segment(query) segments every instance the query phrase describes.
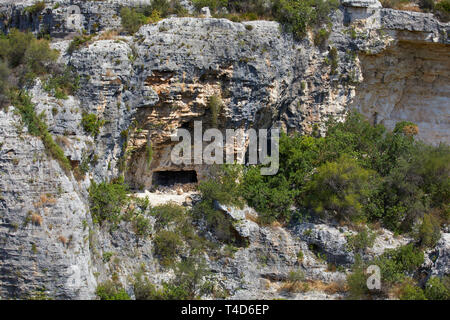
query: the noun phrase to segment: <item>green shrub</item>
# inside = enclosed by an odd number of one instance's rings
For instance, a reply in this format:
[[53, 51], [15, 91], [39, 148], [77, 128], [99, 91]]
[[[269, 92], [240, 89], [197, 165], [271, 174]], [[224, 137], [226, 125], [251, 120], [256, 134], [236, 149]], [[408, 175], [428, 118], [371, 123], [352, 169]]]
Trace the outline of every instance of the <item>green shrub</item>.
[[296, 283], [297, 282], [301, 282], [305, 280], [305, 275], [303, 271], [301, 270], [297, 270], [293, 271], [290, 271], [288, 274], [287, 280], [290, 282]]
[[411, 273], [417, 269], [424, 261], [424, 253], [420, 249], [416, 248], [411, 244], [394, 249], [388, 249], [379, 257], [372, 262], [380, 267], [381, 271], [382, 282], [385, 283], [392, 284], [399, 283], [405, 279], [406, 275]]
[[165, 300], [165, 294], [163, 290], [158, 290], [147, 278], [142, 276], [142, 274], [136, 274], [135, 279], [133, 283], [133, 290], [137, 301], [138, 300]]
[[233, 188], [244, 197], [248, 204], [257, 210], [262, 221], [269, 223], [275, 220], [286, 222], [301, 219], [304, 215], [290, 209], [294, 206], [307, 213], [308, 205], [317, 214], [349, 221], [366, 220], [372, 222], [381, 221], [385, 227], [397, 232], [410, 232], [412, 228], [423, 216], [425, 212], [436, 212], [444, 222], [449, 220], [446, 199], [450, 198], [450, 148], [443, 144], [436, 147], [417, 142], [403, 130], [408, 123], [399, 124], [394, 132], [388, 132], [383, 125], [373, 125], [359, 114], [350, 113], [344, 122], [328, 121], [326, 137], [299, 135], [286, 136], [282, 134], [280, 138], [280, 166], [278, 174], [274, 176], [261, 176], [258, 167], [251, 167], [245, 170], [240, 184]]
[[151, 225], [149, 219], [142, 215], [143, 214], [139, 214], [132, 218], [133, 227], [135, 234], [140, 238], [144, 238], [148, 237], [151, 233], [152, 230]]
[[184, 208], [174, 203], [168, 203], [163, 205], [157, 206], [150, 209], [150, 215], [155, 216], [155, 230], [159, 231], [167, 227], [172, 225], [179, 226], [185, 221], [186, 217], [186, 213]]
[[79, 87], [79, 77], [71, 68], [67, 67], [66, 69], [58, 73], [51, 76], [44, 84], [43, 88], [48, 92], [52, 93], [56, 98], [61, 99], [67, 99], [69, 95], [73, 95]]
[[402, 300], [426, 300], [426, 297], [423, 290], [415, 284], [409, 279], [405, 281], [401, 288], [401, 292], [399, 298]]
[[79, 36], [75, 36], [74, 38], [69, 45], [67, 49], [67, 53], [70, 54], [79, 49], [84, 45], [87, 45], [92, 39], [94, 35], [83, 35]]
[[172, 295], [172, 299], [176, 298], [178, 300], [188, 300], [197, 299], [204, 294], [209, 293], [208, 287], [205, 282], [204, 278], [210, 273], [204, 260], [205, 259], [199, 259], [190, 257], [178, 263], [175, 269], [175, 278], [172, 284], [173, 288], [178, 288]]
[[44, 10], [46, 5], [45, 6], [45, 1], [36, 1], [34, 5], [27, 7], [26, 7], [24, 11], [29, 13], [32, 14], [37, 14]]
[[347, 237], [347, 248], [357, 253], [361, 253], [367, 249], [372, 247], [376, 238], [376, 234], [372, 232], [369, 230], [364, 229], [364, 230], [355, 235]]
[[120, 12], [122, 26], [124, 30], [130, 34], [133, 34], [137, 32], [141, 26], [145, 24], [147, 21], [147, 17], [142, 13], [138, 12], [133, 8], [123, 7]]
[[58, 56], [57, 51], [50, 49], [48, 40], [39, 40], [34, 37], [32, 33], [28, 32], [25, 33], [12, 28], [7, 35], [0, 35], [0, 58], [4, 61], [8, 61], [10, 68], [17, 68], [19, 65], [25, 67], [25, 71], [21, 71], [22, 74], [30, 74], [41, 75], [47, 72], [47, 66], [50, 64], [55, 62]]
[[317, 214], [322, 215], [332, 216], [344, 221], [361, 221], [365, 218], [363, 210], [365, 202], [372, 193], [372, 187], [371, 182], [376, 178], [374, 172], [362, 168], [355, 159], [345, 155], [340, 158], [335, 162], [329, 162], [319, 167], [316, 174], [312, 178], [305, 188], [308, 195], [308, 203], [314, 210]]
[[9, 78], [11, 71], [8, 66], [6, 62], [2, 61], [0, 61], [0, 108], [6, 104], [8, 100], [8, 92], [10, 87], [9, 82]]
[[226, 8], [228, 4], [228, 0], [193, 0], [192, 2], [195, 8], [199, 11], [204, 7], [209, 7], [212, 13], [216, 12], [219, 8]]
[[31, 101], [31, 97], [27, 94], [21, 91], [11, 92], [10, 98], [13, 104], [17, 109], [22, 118], [23, 122], [27, 125], [29, 134], [40, 137], [47, 151], [53, 158], [57, 160], [63, 170], [67, 173], [71, 170], [71, 165], [60, 146], [56, 144], [48, 130], [47, 126], [43, 120], [43, 113], [39, 117], [35, 111], [35, 105]]
[[418, 132], [418, 127], [415, 123], [408, 121], [402, 121], [397, 123], [393, 131], [395, 133], [399, 134], [403, 134], [407, 136], [412, 136], [417, 134]]
[[154, 252], [158, 257], [162, 265], [167, 267], [173, 265], [183, 243], [181, 237], [176, 232], [164, 230], [160, 230], [156, 235], [153, 241], [154, 245]]
[[427, 281], [425, 289], [425, 295], [428, 300], [450, 300], [450, 280], [448, 276], [447, 277], [447, 278], [443, 280], [437, 277], [432, 277]]
[[315, 45], [320, 47], [324, 47], [325, 44], [327, 39], [328, 39], [330, 32], [326, 29], [322, 28], [317, 32], [315, 34], [314, 39], [314, 43]]
[[211, 113], [211, 120], [212, 126], [213, 128], [217, 128], [218, 124], [218, 118], [222, 109], [223, 105], [222, 101], [218, 96], [214, 95], [209, 98], [208, 105], [208, 107]]
[[213, 231], [218, 239], [230, 243], [237, 243], [240, 239], [236, 239], [234, 229], [230, 218], [224, 213], [216, 208], [216, 203], [243, 208], [243, 201], [240, 192], [240, 186], [237, 180], [241, 177], [242, 167], [235, 165], [225, 165], [220, 167], [213, 167], [210, 180], [202, 181], [199, 185], [199, 190], [202, 196], [202, 201], [193, 208], [193, 215], [195, 219], [205, 221], [209, 229]]
[[441, 0], [438, 4], [437, 2], [434, 8], [435, 9], [434, 13], [438, 16], [441, 21], [445, 22], [449, 22], [450, 20], [450, 0]]
[[269, 224], [277, 220], [288, 222], [290, 218], [291, 213], [290, 209], [294, 203], [295, 196], [297, 192], [290, 185], [288, 181], [282, 174], [274, 177], [270, 176], [261, 176], [259, 167], [253, 167], [248, 170], [245, 175], [242, 184], [243, 188], [242, 193], [248, 203], [258, 211], [259, 215], [259, 222], [263, 224]]
[[96, 295], [101, 299], [99, 300], [130, 300], [130, 298], [123, 287], [119, 284], [115, 282], [111, 281], [105, 281], [107, 282], [100, 283], [97, 287], [96, 291]]
[[438, 219], [434, 215], [430, 214], [425, 214], [421, 225], [418, 231], [418, 240], [420, 244], [426, 247], [434, 247], [440, 238], [440, 223]]
[[105, 124], [105, 121], [100, 119], [94, 114], [83, 113], [82, 116], [81, 124], [86, 133], [88, 133], [93, 136], [97, 136], [100, 132], [100, 128]]
[[348, 288], [348, 299], [355, 300], [359, 300], [366, 299], [370, 292], [369, 291], [367, 286], [367, 282], [368, 276], [365, 272], [365, 266], [362, 262], [360, 256], [356, 256], [356, 260], [351, 273], [347, 275], [347, 279], [346, 280]]
[[115, 224], [119, 222], [120, 218], [120, 214], [123, 206], [127, 203], [128, 199], [127, 193], [128, 187], [123, 182], [123, 178], [109, 183], [103, 182], [98, 184], [94, 181], [92, 181], [89, 191], [90, 208], [92, 216], [94, 222], [101, 224], [105, 221], [109, 221]]

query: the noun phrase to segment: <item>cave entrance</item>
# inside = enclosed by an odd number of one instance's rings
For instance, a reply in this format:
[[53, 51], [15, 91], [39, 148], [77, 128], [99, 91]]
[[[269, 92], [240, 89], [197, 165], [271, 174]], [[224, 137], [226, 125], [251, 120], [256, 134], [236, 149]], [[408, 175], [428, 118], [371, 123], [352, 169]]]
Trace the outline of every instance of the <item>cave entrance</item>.
[[188, 170], [186, 171], [157, 171], [153, 173], [152, 180], [152, 184], [155, 186], [172, 186], [176, 184], [181, 184], [198, 183], [197, 174], [195, 170]]

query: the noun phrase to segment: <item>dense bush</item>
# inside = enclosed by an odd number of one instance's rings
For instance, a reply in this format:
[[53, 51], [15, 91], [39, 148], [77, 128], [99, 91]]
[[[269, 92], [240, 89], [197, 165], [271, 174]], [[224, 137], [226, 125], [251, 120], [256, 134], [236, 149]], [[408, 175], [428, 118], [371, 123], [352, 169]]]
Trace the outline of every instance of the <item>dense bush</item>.
[[412, 279], [408, 279], [404, 281], [404, 282], [401, 286], [399, 297], [402, 300], [426, 300], [426, 297], [422, 289], [418, 286], [416, 285]]
[[448, 276], [442, 279], [438, 277], [431, 277], [427, 282], [425, 288], [425, 295], [428, 300], [450, 300], [450, 277]]
[[148, 279], [142, 276], [142, 274], [137, 274], [134, 283], [134, 292], [137, 300], [188, 300], [199, 299], [204, 294], [211, 292], [211, 287], [209, 282], [204, 279], [209, 273], [204, 260], [190, 257], [176, 264], [174, 268], [175, 278], [168, 282], [162, 282], [162, 288], [157, 289]]
[[384, 283], [393, 284], [401, 282], [409, 274], [415, 271], [424, 261], [424, 254], [425, 253], [411, 244], [394, 249], [387, 250], [382, 255], [374, 260], [372, 264], [375, 264], [379, 266], [381, 270], [382, 282]]
[[181, 248], [183, 243], [181, 238], [179, 234], [172, 231], [163, 230], [158, 232], [153, 240], [154, 246], [154, 252], [159, 258], [161, 264], [165, 266], [169, 266], [173, 264]]
[[165, 18], [172, 14], [175, 14], [179, 16], [184, 16], [188, 14], [187, 10], [181, 5], [179, 0], [153, 0], [151, 5], [134, 8], [123, 7], [120, 12], [122, 26], [125, 31], [130, 34], [136, 33], [143, 24], [154, 23], [158, 22], [161, 18]]
[[364, 207], [367, 203], [367, 199], [374, 193], [373, 188], [373, 182], [376, 178], [375, 173], [360, 166], [357, 160], [347, 155], [343, 155], [335, 162], [328, 162], [318, 168], [317, 172], [305, 186], [305, 191], [307, 202], [314, 210], [319, 215], [325, 215], [329, 217], [336, 217], [338, 220], [355, 222], [364, 220]]
[[155, 231], [159, 231], [171, 225], [180, 226], [183, 224], [186, 218], [186, 213], [184, 208], [174, 203], [170, 203], [162, 205], [151, 208], [149, 214], [155, 217]]
[[1, 107], [7, 103], [8, 99], [8, 93], [10, 85], [9, 84], [9, 76], [11, 71], [10, 70], [6, 62], [4, 61], [0, 61], [0, 107]]
[[[347, 283], [349, 290], [349, 299], [366, 299], [373, 295], [382, 295], [387, 296], [390, 291], [396, 286], [401, 286], [400, 298], [405, 299], [418, 299], [423, 297], [421, 290], [409, 277], [424, 263], [424, 252], [410, 244], [396, 249], [387, 250], [382, 255], [372, 261], [363, 263], [359, 255], [356, 256], [356, 260], [351, 273], [347, 275]], [[380, 267], [381, 275], [381, 281], [382, 287], [380, 291], [369, 291], [367, 284], [368, 276], [365, 271], [369, 265], [376, 265]]]
[[[450, 196], [450, 149], [447, 145], [429, 146], [414, 140], [414, 124], [404, 122], [398, 125], [394, 132], [388, 132], [383, 125], [373, 126], [360, 115], [353, 113], [343, 122], [330, 121], [327, 126], [327, 133], [325, 137], [295, 135], [291, 136], [282, 135], [280, 139], [280, 169], [276, 176], [261, 176], [258, 167], [251, 167], [245, 171], [240, 185], [235, 188], [260, 214], [262, 219], [269, 222], [275, 220], [287, 222], [296, 217], [290, 209], [293, 206], [321, 217], [329, 217], [348, 222], [359, 221], [376, 222], [380, 221], [386, 227], [394, 231], [403, 232], [411, 231], [414, 225], [422, 219], [424, 214], [432, 211], [444, 223], [449, 221], [447, 200]], [[426, 234], [427, 225], [422, 234]]]
[[11, 29], [8, 35], [0, 35], [0, 60], [7, 63], [12, 70], [14, 77], [20, 86], [21, 85], [37, 76], [47, 73], [48, 67], [56, 61], [58, 54], [56, 50], [50, 49], [48, 40], [38, 40], [30, 32], [21, 32], [15, 29]]
[[[303, 38], [308, 28], [317, 28], [330, 22], [329, 14], [338, 7], [340, 1], [334, 0], [253, 0], [244, 1], [234, 0], [194, 0], [193, 4], [199, 12], [202, 7], [209, 7], [216, 17], [225, 17], [237, 22], [248, 20], [256, 20], [259, 18], [276, 20], [282, 24], [285, 31], [290, 32], [297, 38]], [[225, 8], [230, 14], [225, 14], [221, 12], [220, 8]]]
[[365, 229], [355, 235], [347, 237], [347, 248], [359, 254], [364, 253], [364, 252], [367, 248], [371, 248], [374, 244], [376, 236], [376, 234], [366, 229]]
[[101, 299], [99, 300], [130, 300], [130, 298], [123, 287], [118, 283], [110, 280], [99, 284], [97, 287], [96, 291], [96, 295]]
[[87, 45], [92, 39], [94, 35], [81, 35], [79, 36], [75, 36], [69, 45], [67, 49], [67, 53], [70, 54], [79, 49], [84, 45]]
[[434, 8], [435, 9], [434, 13], [444, 22], [449, 22], [450, 20], [450, 0], [441, 0], [440, 2], [436, 3], [436, 4]]
[[66, 67], [65, 69], [49, 77], [43, 86], [46, 91], [52, 93], [56, 98], [61, 99], [67, 99], [69, 95], [73, 95], [79, 87], [79, 77], [70, 67]]
[[418, 232], [417, 239], [420, 244], [425, 247], [434, 247], [440, 238], [440, 222], [438, 218], [432, 214], [425, 214], [422, 223], [419, 228]]
[[366, 299], [370, 293], [368, 289], [367, 284], [368, 275], [366, 275], [365, 270], [366, 268], [359, 255], [356, 256], [356, 260], [351, 273], [347, 275], [347, 279], [346, 279], [348, 290], [348, 299], [355, 300], [359, 300]]
[[85, 132], [93, 136], [97, 136], [100, 132], [100, 128], [105, 124], [105, 121], [98, 118], [95, 114], [83, 113], [82, 116], [81, 124]]
[[141, 26], [145, 24], [147, 22], [147, 18], [143, 13], [137, 12], [135, 9], [131, 8], [125, 7], [121, 9], [120, 13], [122, 26], [129, 34], [133, 34], [137, 32]]
[[32, 14], [36, 14], [39, 13], [45, 9], [45, 1], [36, 1], [32, 6], [26, 7], [24, 11]]
[[93, 222], [101, 224], [105, 221], [109, 221], [113, 223], [118, 223], [120, 219], [120, 214], [123, 206], [127, 203], [128, 199], [127, 193], [128, 187], [123, 182], [123, 178], [109, 182], [102, 182], [98, 184], [94, 181], [92, 181], [89, 191], [90, 206]]

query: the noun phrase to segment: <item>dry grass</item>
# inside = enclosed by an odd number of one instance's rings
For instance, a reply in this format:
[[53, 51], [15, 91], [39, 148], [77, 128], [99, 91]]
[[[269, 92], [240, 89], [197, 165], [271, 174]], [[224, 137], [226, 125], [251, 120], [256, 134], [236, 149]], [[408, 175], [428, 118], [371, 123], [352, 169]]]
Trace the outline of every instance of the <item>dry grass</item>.
[[68, 241], [69, 240], [65, 237], [61, 235], [58, 237], [58, 240], [65, 246], [67, 245]]
[[119, 35], [118, 31], [116, 30], [106, 30], [106, 31], [100, 34], [97, 38], [97, 40], [114, 40], [118, 39]]
[[55, 205], [57, 200], [49, 195], [45, 194], [41, 194], [39, 201], [33, 205], [37, 208], [40, 208], [45, 206], [48, 205]]
[[313, 291], [325, 292], [326, 294], [330, 294], [343, 293], [349, 290], [345, 282], [337, 282], [325, 283], [319, 280], [309, 280], [301, 282], [285, 282], [280, 286], [279, 291], [283, 291], [293, 293]]
[[66, 147], [70, 147], [71, 145], [71, 143], [70, 139], [64, 136], [58, 136], [55, 138], [55, 142], [62, 147], [64, 146]]
[[401, 4], [397, 5], [395, 9], [407, 11], [420, 12], [424, 12], [416, 5], [418, 4], [408, 3], [399, 3]]
[[31, 221], [34, 225], [41, 226], [43, 221], [42, 215], [41, 217], [40, 215], [36, 213], [32, 213], [31, 216]]
[[258, 217], [250, 212], [250, 211], [247, 210], [245, 213], [245, 215], [246, 219], [253, 222], [258, 223]]

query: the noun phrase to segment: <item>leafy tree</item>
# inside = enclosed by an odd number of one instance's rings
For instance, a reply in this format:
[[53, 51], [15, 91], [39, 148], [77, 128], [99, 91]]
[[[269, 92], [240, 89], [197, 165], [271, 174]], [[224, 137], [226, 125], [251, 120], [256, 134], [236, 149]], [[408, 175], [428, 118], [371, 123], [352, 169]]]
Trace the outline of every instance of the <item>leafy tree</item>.
[[251, 206], [258, 210], [260, 223], [268, 224], [276, 220], [289, 222], [290, 216], [290, 208], [294, 203], [296, 191], [291, 189], [291, 187], [286, 177], [281, 174], [273, 177], [265, 176], [260, 175], [260, 167], [253, 167], [246, 172], [243, 182], [243, 195]]
[[124, 30], [128, 32], [129, 34], [133, 34], [137, 32], [141, 26], [145, 24], [147, 22], [147, 18], [143, 13], [139, 12], [135, 9], [126, 7], [123, 7], [120, 12], [121, 19]]
[[305, 187], [306, 196], [309, 206], [313, 208], [316, 213], [320, 215], [326, 215], [347, 221], [359, 221], [364, 219], [363, 209], [365, 204], [372, 193], [372, 182], [377, 178], [374, 172], [362, 168], [354, 158], [344, 155], [335, 162], [328, 162], [318, 168], [316, 173]]

